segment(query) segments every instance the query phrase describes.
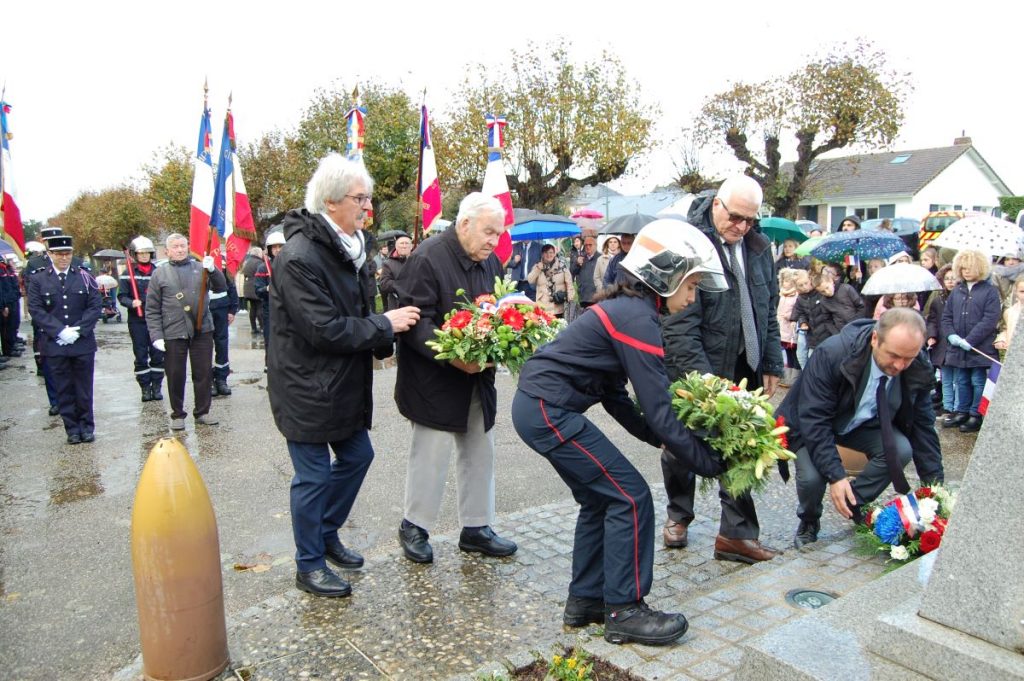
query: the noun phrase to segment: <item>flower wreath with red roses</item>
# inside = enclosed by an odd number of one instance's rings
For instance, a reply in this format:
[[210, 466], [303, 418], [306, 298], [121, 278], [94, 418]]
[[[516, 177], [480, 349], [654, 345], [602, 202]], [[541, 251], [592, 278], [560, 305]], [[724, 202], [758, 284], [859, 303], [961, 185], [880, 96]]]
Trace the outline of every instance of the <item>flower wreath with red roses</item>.
[[892, 569], [933, 551], [939, 547], [947, 527], [950, 516], [956, 503], [956, 494], [937, 483], [919, 488], [911, 494], [901, 495], [883, 505], [868, 506], [865, 510], [863, 523], [856, 529], [861, 552], [866, 554], [885, 553]]

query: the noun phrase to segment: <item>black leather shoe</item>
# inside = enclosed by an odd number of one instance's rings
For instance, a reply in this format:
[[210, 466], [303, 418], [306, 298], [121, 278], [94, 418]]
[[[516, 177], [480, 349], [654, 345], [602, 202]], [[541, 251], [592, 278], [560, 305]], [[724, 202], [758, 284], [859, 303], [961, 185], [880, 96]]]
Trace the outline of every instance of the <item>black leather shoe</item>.
[[81, 442], [86, 443], [90, 443], [95, 441], [95, 436], [93, 432], [86, 432], [81, 435]]
[[969, 420], [970, 416], [966, 413], [956, 412], [943, 419], [942, 424], [943, 428], [950, 428], [959, 426]]
[[606, 610], [604, 639], [613, 644], [633, 642], [649, 645], [662, 645], [670, 643], [682, 637], [688, 629], [688, 622], [682, 614], [668, 613], [653, 610], [642, 600], [637, 603], [620, 606], [609, 606]]
[[55, 416], [59, 414], [59, 408], [57, 405], [53, 405], [49, 407], [48, 414], [51, 416]]
[[981, 429], [983, 421], [983, 417], [979, 416], [971, 416], [959, 426], [959, 431], [963, 433], [970, 433], [977, 432]]
[[410, 560], [417, 563], [433, 563], [433, 558], [432, 548], [428, 542], [429, 532], [403, 519], [399, 533], [400, 542], [405, 556]]
[[471, 552], [476, 552], [495, 557], [507, 557], [515, 553], [518, 547], [515, 543], [497, 536], [489, 526], [485, 526], [477, 528], [464, 528], [460, 534], [459, 547], [462, 551]]
[[67, 444], [73, 445], [80, 444], [82, 441], [81, 435], [77, 433], [67, 435]]
[[298, 589], [317, 596], [330, 597], [342, 597], [351, 595], [351, 585], [328, 568], [325, 567], [311, 572], [296, 572], [295, 583]]
[[563, 616], [563, 621], [566, 626], [573, 627], [582, 627], [592, 623], [603, 624], [605, 615], [605, 605], [602, 598], [587, 598], [575, 596], [570, 594], [567, 600]]
[[356, 569], [361, 568], [364, 564], [364, 559], [360, 554], [353, 550], [346, 548], [342, 543], [335, 546], [328, 546], [325, 551], [325, 557], [327, 561], [338, 567], [348, 569]]
[[816, 542], [818, 538], [818, 533], [820, 530], [820, 521], [809, 521], [801, 520], [798, 526], [794, 540], [794, 544], [795, 548], [799, 549], [805, 545]]

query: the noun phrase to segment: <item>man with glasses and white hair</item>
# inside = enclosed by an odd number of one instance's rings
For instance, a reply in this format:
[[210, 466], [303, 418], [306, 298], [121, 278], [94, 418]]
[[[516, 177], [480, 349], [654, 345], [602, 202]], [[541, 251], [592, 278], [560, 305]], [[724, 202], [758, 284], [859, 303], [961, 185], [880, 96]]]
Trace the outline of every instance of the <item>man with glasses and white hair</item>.
[[473, 192], [462, 201], [455, 225], [440, 235], [426, 240], [410, 255], [396, 282], [400, 304], [417, 306], [423, 315], [415, 329], [399, 337], [398, 371], [395, 395], [400, 413], [413, 422], [407, 476], [404, 517], [398, 534], [405, 556], [413, 562], [432, 563], [434, 554], [427, 540], [441, 508], [452, 447], [458, 452], [456, 465], [459, 515], [462, 528], [459, 549], [499, 557], [512, 555], [517, 549], [516, 543], [496, 536], [490, 526], [494, 516], [494, 427], [497, 400], [494, 365], [469, 364], [460, 360], [438, 361], [426, 342], [435, 339], [434, 330], [442, 327], [445, 315], [466, 298], [473, 300], [479, 295], [493, 293], [495, 278], [502, 275], [502, 265], [493, 251], [504, 229], [504, 211], [498, 199]]
[[[372, 181], [364, 167], [337, 154], [330, 154], [322, 160], [307, 186], [305, 209], [288, 211], [283, 222], [283, 244], [270, 266], [268, 297], [271, 339], [268, 352], [268, 390], [275, 423], [285, 439], [295, 473], [290, 487], [290, 504], [296, 552], [296, 588], [319, 597], [345, 597], [351, 593], [351, 585], [327, 566], [328, 562], [345, 569], [357, 569], [365, 563], [361, 555], [341, 542], [337, 531], [345, 524], [375, 454], [368, 433], [371, 426], [373, 358], [391, 355], [395, 334], [410, 329], [420, 317], [415, 307], [396, 308], [379, 316], [373, 306], [374, 290], [363, 226], [372, 200]], [[273, 241], [268, 238], [268, 250], [279, 247]]]
[[[728, 178], [716, 193], [703, 194], [692, 204], [687, 221], [701, 229], [715, 246], [726, 271], [730, 289], [720, 293], [701, 291], [694, 304], [663, 320], [665, 359], [670, 379], [674, 380], [690, 372], [710, 373], [738, 382], [745, 378], [750, 391], [762, 386], [769, 396], [774, 393], [784, 369], [777, 312], [779, 294], [770, 243], [756, 226], [763, 195], [761, 187], [749, 176], [737, 175]], [[751, 563], [772, 559], [778, 552], [759, 543], [759, 526], [753, 501], [749, 494], [734, 499], [721, 488], [721, 523], [715, 546], [715, 559]], [[663, 455], [662, 464], [669, 504], [663, 538], [666, 548], [681, 548], [687, 545], [687, 527], [694, 517], [695, 476], [668, 455]], [[784, 475], [789, 474], [784, 465], [779, 468]]]

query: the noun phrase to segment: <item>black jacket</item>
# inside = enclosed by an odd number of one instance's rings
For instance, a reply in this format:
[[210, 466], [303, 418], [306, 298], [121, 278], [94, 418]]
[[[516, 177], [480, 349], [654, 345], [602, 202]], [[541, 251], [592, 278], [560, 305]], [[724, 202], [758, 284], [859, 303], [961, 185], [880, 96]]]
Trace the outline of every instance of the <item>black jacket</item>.
[[807, 324], [808, 328], [805, 332], [808, 349], [814, 349], [832, 335], [831, 319], [828, 310], [823, 304], [824, 296], [813, 290], [807, 293], [799, 294], [791, 315], [791, 320], [797, 323], [799, 329], [801, 324]]
[[941, 322], [945, 305], [948, 297], [940, 290], [932, 291], [923, 308], [926, 324], [926, 339], [936, 338], [936, 343], [928, 350], [933, 366], [941, 368], [944, 364], [948, 343], [947, 336], [941, 332]]
[[862, 318], [864, 314], [864, 302], [860, 295], [851, 285], [843, 283], [836, 283], [833, 296], [829, 297], [821, 296], [821, 304], [828, 313], [827, 327], [829, 336], [837, 334], [851, 321]]
[[[453, 227], [438, 236], [427, 239], [410, 255], [396, 282], [400, 306], [412, 305], [420, 308], [420, 320], [411, 330], [399, 336], [398, 366], [395, 397], [400, 413], [411, 421], [439, 430], [463, 433], [467, 431], [470, 401], [474, 390], [478, 390], [483, 412], [485, 431], [493, 427], [496, 414], [495, 372], [493, 368], [472, 375], [455, 368], [446, 360], [435, 360], [435, 352], [424, 344], [435, 337], [434, 330], [441, 328], [446, 314], [467, 298], [471, 301], [481, 294], [494, 292], [494, 279], [502, 273], [501, 263], [493, 253], [480, 263], [470, 259], [459, 242], [456, 231]], [[464, 289], [464, 296], [455, 294], [458, 289]]]
[[211, 294], [209, 306], [211, 310], [226, 310], [228, 314], [234, 315], [237, 314], [239, 307], [239, 298], [236, 286], [234, 282], [234, 278], [227, 275], [226, 271], [221, 271], [225, 278], [226, 289], [223, 293]]
[[[633, 436], [655, 446], [662, 444], [691, 469], [702, 475], [713, 476], [722, 471], [720, 458], [677, 419], [672, 408], [668, 377], [665, 372], [658, 314], [652, 296], [638, 297], [620, 295], [591, 307], [554, 340], [541, 348], [524, 364], [517, 386], [522, 392], [568, 410], [582, 413], [598, 402]], [[552, 433], [550, 449], [577, 434], [569, 432]], [[642, 413], [636, 409], [626, 389], [627, 379], [633, 385]]]
[[287, 242], [274, 260], [270, 300], [272, 338], [268, 355], [268, 388], [273, 415], [279, 431], [289, 440], [321, 443], [347, 439], [358, 430], [370, 428], [372, 411], [372, 373], [373, 349], [380, 348], [390, 354], [393, 338], [390, 321], [382, 315], [371, 314], [373, 285], [365, 265], [357, 271], [334, 231], [321, 216], [294, 209], [285, 216], [284, 231]]
[[145, 324], [145, 312], [148, 290], [152, 274], [155, 269], [155, 262], [141, 263], [133, 261], [131, 266], [139, 298], [142, 304], [143, 316], [139, 315], [132, 306], [135, 295], [132, 285], [132, 278], [127, 268], [119, 277], [117, 298], [121, 305], [128, 309], [128, 322]]
[[[836, 432], [854, 415], [862, 390], [866, 367], [871, 357], [871, 336], [876, 324], [870, 320], [857, 320], [847, 325], [839, 334], [828, 339], [817, 348], [777, 411], [790, 428], [788, 435], [791, 451], [806, 446], [816, 469], [827, 479], [834, 482], [847, 476], [835, 446]], [[894, 415], [893, 423], [909, 440], [913, 450], [913, 459], [919, 476], [923, 482], [943, 482], [944, 476], [940, 446], [935, 427], [931, 393], [934, 382], [934, 370], [923, 349], [908, 368], [900, 374], [901, 402]]]
[[[45, 357], [66, 356], [78, 356], [95, 353], [97, 348], [94, 330], [100, 316], [101, 298], [98, 285], [94, 277], [82, 267], [70, 265], [63, 285], [52, 264], [47, 270], [38, 271], [29, 277], [27, 295], [28, 309], [33, 321], [41, 331], [39, 350]], [[79, 326], [79, 340], [70, 345], [57, 344], [59, 333], [67, 326]]]
[[[599, 292], [594, 279], [594, 275], [600, 253], [595, 250], [594, 255], [589, 259], [584, 251], [579, 252], [570, 262], [570, 273], [576, 281], [578, 289], [579, 299], [580, 303], [591, 303]], [[584, 262], [581, 266], [577, 261], [580, 256], [584, 257]]]
[[[729, 291], [715, 293], [699, 290], [695, 302], [679, 312], [664, 319], [663, 328], [667, 369], [670, 377], [678, 377], [694, 370], [733, 379], [736, 362], [744, 345], [737, 279], [728, 264], [728, 258], [712, 222], [711, 211], [713, 195], [705, 194], [693, 203], [687, 220], [706, 234], [717, 250], [729, 283]], [[777, 313], [779, 295], [774, 262], [769, 242], [757, 228], [752, 228], [744, 237], [744, 268], [751, 299], [761, 354], [758, 369], [759, 373], [781, 376], [784, 369]]]
[[408, 257], [400, 257], [396, 255], [391, 255], [382, 264], [378, 281], [378, 287], [381, 293], [383, 308], [386, 311], [399, 308], [398, 295], [395, 283]]

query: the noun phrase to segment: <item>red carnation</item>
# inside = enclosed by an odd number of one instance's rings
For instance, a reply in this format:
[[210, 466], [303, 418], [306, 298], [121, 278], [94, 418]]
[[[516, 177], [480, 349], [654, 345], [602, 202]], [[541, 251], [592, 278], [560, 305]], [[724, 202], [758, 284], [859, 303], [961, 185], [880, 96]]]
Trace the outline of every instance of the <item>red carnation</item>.
[[776, 418], [775, 426], [778, 427], [785, 426], [785, 420], [784, 416], [781, 415]]
[[920, 546], [922, 553], [926, 554], [936, 549], [940, 545], [942, 536], [939, 532], [932, 530], [922, 533], [920, 540]]
[[916, 490], [915, 495], [916, 498], [919, 499], [929, 498], [933, 496], [932, 488], [928, 487], [923, 487]]
[[778, 442], [781, 447], [788, 450], [789, 446], [788, 439], [786, 433], [778, 435]]
[[462, 329], [472, 322], [473, 314], [467, 310], [461, 310], [451, 317], [451, 318], [448, 322], [449, 327], [455, 329]]
[[936, 518], [932, 523], [936, 531], [940, 536], [943, 535], [947, 527], [948, 521], [942, 518]]
[[729, 391], [739, 391], [741, 390], [739, 386], [735, 385], [733, 385], [729, 387]]

